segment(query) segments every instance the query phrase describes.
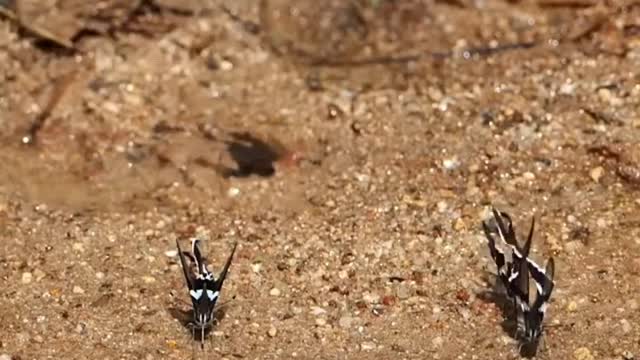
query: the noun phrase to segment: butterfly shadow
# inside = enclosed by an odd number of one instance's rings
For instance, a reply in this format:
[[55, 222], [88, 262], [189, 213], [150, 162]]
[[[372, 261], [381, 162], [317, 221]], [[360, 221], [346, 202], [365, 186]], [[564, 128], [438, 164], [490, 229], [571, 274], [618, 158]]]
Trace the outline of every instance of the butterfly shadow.
[[[501, 310], [502, 319], [501, 326], [504, 332], [517, 341], [520, 342], [517, 333], [518, 326], [517, 321], [517, 313], [515, 305], [512, 299], [507, 296], [506, 291], [498, 278], [493, 275], [486, 275], [484, 279], [489, 283], [493, 284], [491, 289], [482, 291], [477, 294], [478, 299], [486, 303], [490, 303], [495, 305]], [[519, 355], [524, 358], [531, 358], [536, 356], [538, 343], [520, 343], [519, 349]]]
[[486, 303], [490, 303], [495, 305], [500, 309], [502, 317], [501, 327], [505, 333], [510, 334], [508, 335], [516, 340], [517, 324], [517, 317], [516, 308], [513, 300], [508, 297], [504, 288], [504, 287], [497, 277], [493, 275], [485, 275], [484, 281], [493, 284], [491, 289], [482, 291], [477, 294], [478, 299]]
[[205, 327], [204, 338], [202, 338], [203, 335], [201, 331], [193, 331], [194, 326], [193, 319], [193, 310], [185, 310], [176, 306], [172, 306], [167, 308], [167, 312], [175, 319], [186, 329], [192, 334], [194, 340], [198, 342], [204, 341], [204, 340], [213, 329], [226, 315], [225, 306], [215, 309], [214, 314], [214, 320], [211, 326], [206, 328]]

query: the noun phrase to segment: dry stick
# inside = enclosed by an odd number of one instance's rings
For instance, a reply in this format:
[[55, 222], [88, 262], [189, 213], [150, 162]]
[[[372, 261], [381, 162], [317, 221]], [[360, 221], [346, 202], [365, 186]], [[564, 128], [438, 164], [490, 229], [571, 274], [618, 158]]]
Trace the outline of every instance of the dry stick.
[[21, 142], [27, 145], [31, 145], [35, 144], [38, 133], [45, 123], [75, 78], [76, 72], [73, 71], [60, 77], [55, 84], [48, 102], [41, 113], [37, 115], [26, 134], [21, 138]]

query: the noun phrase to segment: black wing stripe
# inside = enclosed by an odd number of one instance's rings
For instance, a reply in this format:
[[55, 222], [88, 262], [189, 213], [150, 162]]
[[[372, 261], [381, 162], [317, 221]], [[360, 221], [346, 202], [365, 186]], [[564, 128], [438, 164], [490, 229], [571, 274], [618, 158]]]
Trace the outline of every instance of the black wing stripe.
[[176, 244], [178, 249], [178, 253], [186, 282], [189, 289], [189, 290], [193, 290], [194, 285], [187, 269], [187, 265], [186, 263], [185, 256], [181, 249], [178, 241], [176, 239]]
[[216, 290], [220, 290], [226, 277], [228, 271], [230, 266], [237, 247], [237, 243], [235, 243], [231, 253], [228, 258], [226, 263], [217, 281], [216, 282]]

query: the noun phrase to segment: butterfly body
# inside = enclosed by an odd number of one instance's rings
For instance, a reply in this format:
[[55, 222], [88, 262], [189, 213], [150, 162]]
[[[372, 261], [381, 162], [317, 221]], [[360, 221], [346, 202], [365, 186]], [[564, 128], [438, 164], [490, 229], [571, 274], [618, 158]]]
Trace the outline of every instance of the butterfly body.
[[[496, 225], [494, 232], [487, 223], [483, 222], [483, 228], [488, 241], [490, 253], [498, 269], [498, 276], [505, 288], [508, 297], [512, 299], [516, 313], [517, 325], [516, 337], [521, 343], [521, 348], [525, 348], [528, 353], [535, 352], [543, 330], [543, 321], [546, 310], [554, 285], [553, 279], [554, 273], [554, 263], [553, 258], [549, 259], [545, 269], [542, 268], [529, 257], [535, 224], [533, 220], [526, 242], [521, 246], [516, 237], [511, 220], [508, 214], [492, 209]], [[535, 285], [535, 295], [532, 302], [530, 298], [530, 279]], [[498, 235], [505, 250], [499, 247], [493, 235], [495, 231]]]
[[193, 313], [193, 328], [201, 331], [200, 341], [203, 347], [205, 330], [211, 326], [214, 320], [214, 312], [215, 306], [220, 296], [221, 290], [236, 249], [237, 243], [234, 247], [220, 275], [216, 278], [208, 269], [206, 261], [201, 252], [199, 239], [193, 239], [191, 253], [183, 252], [177, 242], [179, 257], [192, 303]]

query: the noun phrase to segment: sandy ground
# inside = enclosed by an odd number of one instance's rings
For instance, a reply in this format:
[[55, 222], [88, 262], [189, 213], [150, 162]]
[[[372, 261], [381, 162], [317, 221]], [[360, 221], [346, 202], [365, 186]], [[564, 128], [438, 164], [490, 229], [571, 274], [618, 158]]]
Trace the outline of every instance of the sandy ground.
[[[557, 1], [326, 1], [234, 1], [221, 2], [177, 1], [84, 1], [64, 0], [22, 4], [24, 28], [4, 15], [0, 25], [0, 359], [191, 359], [193, 342], [188, 328], [189, 300], [175, 252], [176, 238], [187, 248], [190, 237], [202, 236], [214, 270], [218, 271], [236, 241], [239, 247], [221, 296], [220, 321], [206, 340], [210, 359], [517, 359], [519, 351], [491, 294], [495, 272], [480, 225], [492, 203], [511, 214], [522, 233], [533, 215], [537, 220], [533, 257], [540, 262], [553, 255], [556, 263], [556, 282], [539, 359], [638, 359], [640, 353], [640, 8], [637, 2]], [[33, 28], [50, 31], [54, 42], [44, 40]]]

